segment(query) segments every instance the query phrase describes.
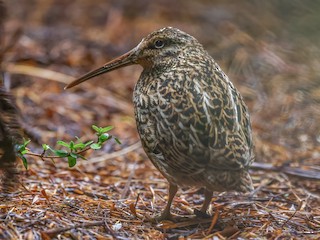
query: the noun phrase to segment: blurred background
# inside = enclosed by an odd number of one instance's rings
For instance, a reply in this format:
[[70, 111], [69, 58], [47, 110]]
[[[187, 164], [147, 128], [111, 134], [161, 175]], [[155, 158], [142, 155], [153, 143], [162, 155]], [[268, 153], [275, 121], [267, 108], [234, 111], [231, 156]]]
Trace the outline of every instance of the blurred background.
[[165, 0], [153, 1], [98, 0], [94, 1], [82, 0], [73, 1], [61, 0], [11, 0], [5, 2], [8, 8], [8, 20], [6, 26], [6, 36], [12, 36], [18, 29], [22, 30], [11, 51], [5, 55], [4, 64], [10, 74], [12, 92], [16, 97], [27, 124], [36, 128], [47, 141], [64, 136], [85, 136], [93, 123], [100, 125], [114, 125], [124, 141], [133, 142], [137, 140], [133, 118], [131, 98], [134, 85], [142, 71], [140, 66], [127, 67], [97, 78], [70, 91], [63, 91], [63, 79], [59, 82], [43, 78], [30, 70], [27, 74], [15, 74], [24, 70], [12, 66], [14, 64], [40, 67], [75, 77], [95, 68], [132, 48], [148, 33], [162, 27], [173, 26], [189, 33], [197, 38], [220, 65], [243, 95], [250, 109], [256, 142], [257, 160], [262, 161], [319, 161], [320, 123], [320, 51], [319, 44], [320, 4], [316, 1], [257, 1], [253, 0], [228, 2], [220, 0], [174, 1]]

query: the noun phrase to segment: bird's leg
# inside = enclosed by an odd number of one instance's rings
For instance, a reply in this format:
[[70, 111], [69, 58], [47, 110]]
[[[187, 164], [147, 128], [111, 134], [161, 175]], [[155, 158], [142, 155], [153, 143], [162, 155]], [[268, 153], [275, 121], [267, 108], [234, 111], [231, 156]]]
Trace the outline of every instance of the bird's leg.
[[170, 211], [172, 202], [176, 193], [178, 189], [178, 186], [174, 184], [170, 183], [169, 184], [169, 196], [167, 204], [165, 208], [161, 214], [160, 216], [154, 218], [153, 221], [158, 222], [164, 220], [172, 219], [172, 217]]
[[207, 210], [211, 202], [213, 191], [206, 189], [205, 190], [205, 194], [204, 192], [205, 198], [204, 202], [200, 210], [195, 209], [194, 212], [195, 215], [199, 217], [211, 217], [207, 214]]
[[213, 193], [213, 191], [206, 189], [205, 190], [205, 198], [204, 202], [200, 211], [204, 213], [206, 213], [209, 206], [210, 205]]

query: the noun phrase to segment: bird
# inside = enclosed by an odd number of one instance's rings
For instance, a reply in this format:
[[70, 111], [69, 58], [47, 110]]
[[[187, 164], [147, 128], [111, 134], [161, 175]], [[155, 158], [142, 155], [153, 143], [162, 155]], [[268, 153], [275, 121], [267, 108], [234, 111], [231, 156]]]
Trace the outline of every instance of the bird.
[[166, 27], [150, 33], [133, 49], [66, 85], [65, 89], [73, 87], [91, 78], [129, 65], [138, 64], [142, 66], [143, 70], [134, 88], [133, 95], [134, 112], [137, 128], [144, 151], [153, 164], [167, 180], [169, 184], [168, 197], [166, 206], [160, 215], [154, 218], [156, 222], [173, 219], [171, 206], [178, 189], [182, 187], [195, 187], [204, 189], [204, 200], [201, 209], [193, 212], [207, 216], [207, 212], [212, 200], [213, 192], [235, 191], [240, 192], [249, 192], [253, 190], [253, 186], [249, 171], [250, 166], [254, 160], [254, 148], [249, 111], [240, 93], [222, 70], [218, 64], [203, 47], [196, 38], [174, 27]]

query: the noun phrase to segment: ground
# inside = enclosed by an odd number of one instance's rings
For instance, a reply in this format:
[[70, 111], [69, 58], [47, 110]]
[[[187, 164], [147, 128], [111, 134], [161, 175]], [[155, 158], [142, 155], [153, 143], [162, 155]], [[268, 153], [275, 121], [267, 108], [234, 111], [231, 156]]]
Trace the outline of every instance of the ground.
[[[28, 171], [19, 163], [21, 185], [9, 196], [0, 195], [0, 238], [7, 239], [191, 239], [319, 239], [320, 231], [320, 76], [319, 15], [320, 5], [315, 1], [242, 1], [226, 2], [221, 0], [209, 1], [150, 1], [140, 0], [136, 1], [40, 0], [27, 1], [12, 0], [5, 1], [8, 11], [5, 27], [5, 43], [12, 46], [5, 54], [2, 60], [2, 70], [5, 74], [5, 82], [10, 82], [12, 94], [16, 99], [25, 126], [35, 137], [29, 146], [31, 151], [41, 153], [41, 144], [46, 143], [54, 146], [57, 140], [69, 141], [76, 136], [85, 141], [95, 137], [90, 125], [115, 126], [111, 134], [120, 138], [122, 145], [109, 140], [101, 151], [84, 153], [88, 160], [79, 161], [75, 167], [69, 168], [66, 160], [58, 159], [51, 161], [28, 156]], [[142, 67], [134, 66], [118, 70], [90, 81], [66, 92], [63, 87], [75, 77], [102, 65], [109, 60], [133, 48], [147, 33], [165, 26], [177, 27], [195, 36], [215, 59], [241, 92], [250, 110], [256, 148], [256, 162], [251, 172], [256, 190], [248, 196], [235, 193], [215, 193], [212, 202], [213, 217], [206, 219], [192, 219], [193, 209], [200, 207], [203, 201], [202, 191], [197, 189], [182, 189], [177, 195], [173, 204], [173, 212], [181, 220], [177, 222], [167, 221], [155, 224], [149, 222], [148, 217], [159, 213], [164, 208], [167, 198], [167, 182], [148, 160], [140, 145], [133, 116], [132, 92]]]

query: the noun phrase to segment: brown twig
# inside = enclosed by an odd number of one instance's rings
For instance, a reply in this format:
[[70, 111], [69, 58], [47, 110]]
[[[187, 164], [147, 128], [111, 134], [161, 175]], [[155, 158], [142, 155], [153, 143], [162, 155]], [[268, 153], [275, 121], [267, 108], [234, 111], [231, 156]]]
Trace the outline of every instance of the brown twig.
[[105, 221], [95, 221], [93, 222], [89, 222], [80, 224], [76, 224], [73, 226], [67, 227], [55, 228], [50, 230], [44, 231], [41, 232], [42, 237], [46, 239], [46, 237], [47, 237], [51, 238], [56, 236], [57, 235], [70, 230], [72, 229], [83, 228], [95, 226], [103, 226], [105, 225]]
[[112, 153], [104, 154], [100, 155], [102, 156], [98, 156], [94, 158], [91, 158], [90, 161], [85, 161], [79, 162], [78, 166], [79, 165], [81, 165], [90, 163], [95, 163], [104, 161], [118, 157], [129, 153], [130, 152], [140, 148], [141, 147], [141, 143], [140, 141], [138, 142], [133, 144], [121, 150]]
[[209, 235], [213, 229], [216, 224], [218, 220], [219, 214], [219, 208], [217, 208], [215, 212], [211, 223], [209, 229], [208, 227], [207, 235]]
[[108, 224], [106, 220], [107, 218], [107, 213], [105, 210], [104, 215], [104, 227], [107, 233], [109, 233], [113, 238], [114, 239], [118, 239], [118, 237], [117, 237], [115, 232], [113, 230]]
[[320, 180], [320, 173], [319, 171], [311, 170], [305, 170], [306, 166], [301, 166], [298, 168], [294, 167], [282, 166], [275, 166], [271, 164], [264, 163], [254, 162], [250, 168], [254, 170], [263, 170], [270, 171], [281, 172], [292, 176], [299, 177], [303, 178], [316, 180]]

